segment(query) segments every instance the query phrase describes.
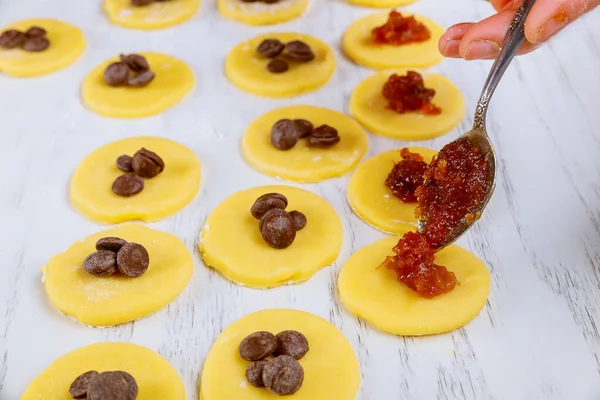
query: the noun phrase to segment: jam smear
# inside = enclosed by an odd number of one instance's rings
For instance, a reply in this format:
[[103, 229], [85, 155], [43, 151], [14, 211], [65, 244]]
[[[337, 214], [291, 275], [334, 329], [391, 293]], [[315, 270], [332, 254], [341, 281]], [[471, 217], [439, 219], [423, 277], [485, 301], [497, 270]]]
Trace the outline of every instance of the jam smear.
[[383, 25], [372, 30], [372, 35], [374, 42], [378, 44], [401, 45], [418, 42], [428, 41], [431, 37], [431, 34], [427, 27], [412, 16], [406, 17], [394, 10], [389, 13], [388, 21]]
[[398, 113], [416, 112], [427, 115], [436, 115], [442, 112], [441, 108], [431, 103], [435, 93], [434, 89], [425, 88], [423, 77], [418, 73], [414, 71], [408, 71], [406, 75], [402, 76], [393, 73], [384, 84], [382, 93], [385, 99], [388, 100], [388, 108]]
[[488, 193], [488, 178], [490, 173], [489, 166], [479, 147], [467, 138], [462, 138], [445, 146], [433, 160], [427, 169], [424, 176], [429, 185], [417, 188], [418, 205], [416, 209], [416, 216], [427, 222], [421, 234], [427, 239], [432, 248], [436, 249], [446, 244], [458, 228], [463, 228], [465, 224], [470, 225], [480, 217], [478, 212]]
[[385, 184], [392, 192], [395, 197], [406, 203], [413, 203], [417, 201], [415, 193], [416, 189], [422, 185], [424, 180], [423, 176], [427, 168], [427, 164], [420, 154], [410, 152], [408, 148], [403, 148], [400, 153], [402, 160], [394, 165], [385, 182]]
[[393, 249], [395, 255], [387, 257], [382, 264], [385, 268], [390, 269], [396, 272], [398, 281], [402, 282], [421, 297], [429, 299], [452, 291], [458, 283], [455, 274], [444, 267], [434, 263], [434, 256], [435, 252], [428, 243], [426, 238], [419, 234], [414, 232], [409, 232], [404, 235]]

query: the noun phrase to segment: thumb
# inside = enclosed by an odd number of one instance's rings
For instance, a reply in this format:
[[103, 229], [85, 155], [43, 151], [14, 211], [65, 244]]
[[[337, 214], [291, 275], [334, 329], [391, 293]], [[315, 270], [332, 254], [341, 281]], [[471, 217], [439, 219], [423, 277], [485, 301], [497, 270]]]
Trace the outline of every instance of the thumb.
[[545, 41], [558, 31], [584, 14], [594, 9], [600, 5], [600, 0], [538, 0], [529, 14], [525, 27], [525, 33], [528, 41], [535, 44]]

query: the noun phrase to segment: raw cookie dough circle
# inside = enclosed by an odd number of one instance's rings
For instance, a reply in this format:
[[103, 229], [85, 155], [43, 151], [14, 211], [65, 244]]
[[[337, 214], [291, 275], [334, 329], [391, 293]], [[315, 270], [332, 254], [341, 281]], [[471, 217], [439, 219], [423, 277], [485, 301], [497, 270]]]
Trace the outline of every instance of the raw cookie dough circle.
[[[139, 224], [126, 224], [91, 235], [81, 241], [75, 243], [65, 252], [51, 258], [43, 269], [45, 287], [51, 303], [63, 313], [72, 316], [81, 323], [92, 326], [112, 326], [132, 321], [154, 313], [174, 300], [188, 284], [193, 272], [193, 260], [184, 243], [175, 236], [167, 233], [151, 229]], [[102, 237], [119, 237], [128, 241], [143, 245], [149, 253], [150, 263], [148, 269], [142, 276], [135, 278], [128, 278], [118, 274], [107, 277], [94, 276], [84, 271], [82, 265], [85, 258], [95, 251], [95, 243]]]
[[412, 3], [417, 0], [346, 0], [350, 3], [361, 6], [379, 8], [393, 8], [405, 5]]
[[131, 0], [104, 0], [104, 9], [110, 21], [114, 24], [129, 28], [144, 30], [152, 30], [166, 28], [180, 24], [190, 19], [197, 11], [200, 5], [200, 0], [182, 0], [158, 1], [146, 6], [131, 6]]
[[195, 79], [191, 68], [184, 62], [173, 57], [158, 53], [148, 52], [139, 54], [145, 57], [149, 63], [152, 71], [156, 74], [155, 78], [148, 86], [140, 88], [123, 87], [112, 87], [104, 82], [103, 77], [106, 66], [119, 60], [117, 56], [102, 63], [89, 73], [84, 80], [82, 87], [82, 95], [84, 104], [93, 111], [102, 115], [115, 118], [140, 118], [159, 114], [182, 100], [195, 86]]
[[266, 4], [261, 2], [247, 3], [237, 0], [218, 0], [217, 5], [219, 12], [226, 18], [244, 23], [250, 25], [270, 25], [285, 22], [301, 16], [307, 8], [310, 0], [283, 0], [274, 4]]
[[[246, 92], [261, 96], [280, 98], [292, 97], [315, 90], [324, 85], [334, 72], [336, 65], [335, 57], [332, 49], [320, 40], [308, 35], [293, 33], [273, 33], [261, 35], [238, 45], [228, 54], [225, 65], [225, 72], [230, 82]], [[295, 40], [301, 40], [310, 46], [315, 55], [315, 59], [307, 63], [291, 62], [287, 72], [279, 74], [273, 74], [267, 70], [267, 64], [272, 60], [261, 56], [257, 53], [256, 48], [266, 38], [275, 38], [285, 43]]]
[[400, 140], [425, 140], [439, 136], [457, 127], [465, 116], [465, 106], [463, 97], [458, 88], [447, 78], [439, 74], [427, 73], [422, 73], [426, 87], [434, 89], [436, 93], [432, 102], [443, 109], [440, 115], [424, 115], [417, 113], [411, 113], [399, 114], [387, 108], [388, 101], [382, 95], [383, 86], [393, 72], [405, 76], [408, 70], [399, 70], [397, 71], [383, 71], [376, 73], [359, 83], [352, 93], [349, 110], [352, 116], [373, 133]]
[[[372, 226], [385, 232], [395, 234], [404, 232], [408, 229], [415, 229], [417, 225], [417, 219], [414, 214], [417, 203], [404, 203], [393, 195], [391, 190], [384, 184], [394, 164], [402, 160], [399, 149], [394, 149], [377, 155], [367, 160], [358, 167], [351, 178], [347, 190], [348, 202], [355, 213], [363, 220]], [[419, 153], [428, 164], [437, 151], [424, 148], [409, 147], [410, 152]]]
[[[250, 124], [242, 139], [242, 153], [247, 162], [254, 168], [265, 174], [282, 179], [300, 182], [318, 182], [326, 179], [343, 175], [353, 168], [362, 158], [367, 151], [368, 143], [367, 134], [359, 124], [344, 114], [329, 109], [312, 106], [290, 106], [271, 111], [261, 116]], [[306, 119], [313, 123], [314, 127], [326, 124], [337, 129], [341, 139], [339, 143], [329, 148], [316, 148], [308, 145], [308, 139], [301, 139], [292, 149], [285, 151], [278, 150], [271, 143], [270, 134], [272, 126], [279, 120], [284, 118], [293, 119]]]
[[3, 28], [0, 32], [10, 29], [25, 31], [33, 26], [38, 26], [47, 30], [47, 37], [51, 44], [44, 52], [27, 52], [18, 47], [13, 49], [0, 49], [0, 71], [15, 77], [30, 77], [43, 75], [55, 72], [66, 67], [74, 62], [81, 56], [85, 49], [86, 43], [83, 33], [78, 27], [53, 19], [31, 19], [17, 22]]
[[[78, 166], [72, 178], [70, 186], [70, 199], [75, 208], [88, 218], [99, 223], [113, 224], [131, 220], [156, 221], [178, 212], [196, 196], [200, 185], [201, 169], [200, 162], [194, 153], [186, 147], [172, 140], [156, 137], [136, 137], [116, 141], [99, 148], [88, 155]], [[144, 190], [133, 197], [120, 197], [112, 192], [112, 184], [117, 177], [123, 174], [116, 166], [116, 159], [120, 156], [126, 154], [131, 156], [142, 147], [157, 153], [165, 162], [165, 170], [152, 179], [145, 179]]]
[[421, 298], [413, 291], [397, 280], [395, 272], [379, 266], [386, 256], [393, 255], [392, 248], [398, 243], [399, 237], [390, 237], [382, 239], [363, 248], [350, 257], [341, 270], [338, 281], [338, 286], [341, 300], [350, 311], [358, 317], [363, 318], [381, 330], [397, 335], [414, 336], [439, 334], [460, 328], [476, 317], [485, 304], [490, 290], [490, 274], [483, 262], [466, 250], [453, 244], [436, 254], [436, 263], [444, 266], [456, 274], [459, 284], [449, 293], [430, 299]]
[[240, 343], [248, 334], [258, 331], [268, 331], [275, 334], [285, 330], [296, 330], [307, 336], [310, 350], [299, 362], [304, 370], [304, 381], [299, 391], [288, 397], [295, 400], [355, 400], [360, 384], [360, 373], [358, 361], [351, 345], [342, 333], [328, 321], [307, 312], [289, 309], [271, 309], [252, 313], [231, 324], [216, 340], [207, 357], [202, 373], [200, 387], [200, 400], [264, 400], [281, 398], [262, 388], [257, 388], [248, 383], [245, 376], [245, 371], [250, 362], [244, 360], [239, 356], [238, 349]]
[[132, 344], [116, 342], [107, 342], [90, 345], [70, 352], [57, 359], [31, 382], [22, 395], [20, 400], [62, 400], [71, 399], [69, 388], [73, 381], [81, 374], [90, 370], [101, 372], [118, 370], [130, 373], [135, 379], [138, 386], [138, 395], [136, 400], [185, 400], [185, 392], [183, 384], [176, 370], [162, 357], [150, 349]]
[[357, 63], [375, 69], [387, 69], [409, 67], [425, 68], [430, 67], [442, 61], [443, 57], [438, 49], [438, 42], [445, 30], [443, 27], [426, 17], [415, 15], [416, 19], [426, 25], [431, 33], [431, 38], [424, 42], [407, 44], [398, 46], [373, 43], [371, 33], [373, 28], [383, 25], [387, 22], [389, 13], [379, 13], [358, 20], [351, 25], [343, 36], [343, 49], [347, 56]]
[[[255, 288], [268, 288], [305, 281], [320, 269], [334, 262], [341, 249], [343, 235], [341, 222], [334, 209], [327, 201], [316, 195], [305, 190], [288, 186], [264, 186], [245, 190], [234, 194], [221, 203], [208, 217], [201, 233], [199, 248], [205, 264], [214, 268], [232, 281]], [[250, 208], [258, 197], [270, 192], [281, 193], [289, 199], [287, 211], [298, 210], [305, 214], [308, 222], [305, 228], [297, 232], [295, 240], [288, 248], [280, 250], [269, 247], [260, 234], [257, 220], [250, 214]]]

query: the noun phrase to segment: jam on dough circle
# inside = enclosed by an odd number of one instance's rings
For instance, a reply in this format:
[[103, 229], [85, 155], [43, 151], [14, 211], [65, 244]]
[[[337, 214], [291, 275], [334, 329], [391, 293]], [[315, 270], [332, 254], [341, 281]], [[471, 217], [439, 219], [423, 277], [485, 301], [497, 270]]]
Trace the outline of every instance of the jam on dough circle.
[[22, 395], [20, 400], [60, 400], [71, 399], [68, 388], [79, 375], [90, 370], [101, 372], [121, 370], [130, 373], [135, 379], [138, 386], [138, 395], [136, 400], [185, 400], [185, 391], [184, 386], [176, 370], [162, 357], [150, 349], [137, 345], [118, 342], [106, 342], [86, 346], [70, 352], [57, 359], [31, 382]]
[[[288, 106], [271, 111], [259, 117], [249, 125], [242, 139], [242, 153], [247, 162], [254, 168], [265, 174], [286, 180], [301, 182], [318, 182], [326, 179], [343, 175], [353, 168], [362, 158], [368, 149], [368, 141], [367, 134], [359, 124], [344, 114], [324, 108], [312, 106]], [[276, 149], [271, 142], [271, 128], [279, 119], [305, 119], [313, 123], [315, 128], [321, 125], [326, 124], [338, 130], [340, 142], [328, 148], [316, 148], [308, 145], [308, 139], [300, 139], [292, 149], [284, 151]]]
[[[72, 316], [81, 323], [91, 326], [112, 326], [132, 321], [154, 313], [174, 300], [188, 284], [193, 272], [193, 260], [184, 243], [173, 235], [148, 228], [140, 224], [125, 224], [90, 236], [73, 244], [67, 251], [51, 258], [43, 268], [43, 279], [50, 302], [63, 313]], [[95, 251], [95, 242], [104, 237], [119, 237], [125, 240], [143, 245], [149, 253], [150, 263], [148, 270], [140, 277], [130, 278], [117, 274], [106, 277], [93, 276], [83, 270], [82, 265], [85, 258]]]
[[[349, 204], [355, 213], [363, 220], [374, 227], [388, 233], [396, 234], [411, 229], [415, 229], [417, 225], [417, 219], [414, 214], [417, 203], [404, 203], [393, 195], [391, 191], [385, 184], [388, 175], [394, 165], [402, 160], [400, 149], [396, 149], [381, 153], [367, 160], [358, 167], [352, 176], [347, 188], [347, 196]], [[424, 148], [414, 147], [408, 147], [411, 152], [420, 154], [427, 163], [431, 161], [436, 151]]]
[[350, 3], [361, 6], [379, 8], [392, 8], [401, 6], [406, 5], [412, 3], [417, 0], [346, 0]]
[[103, 81], [103, 74], [108, 65], [119, 60], [117, 56], [102, 63], [92, 70], [84, 80], [82, 87], [82, 95], [84, 104], [93, 111], [102, 115], [115, 118], [141, 118], [158, 114], [166, 110], [180, 101], [195, 87], [195, 78], [192, 70], [185, 62], [164, 54], [148, 52], [139, 54], [145, 57], [149, 63], [151, 69], [156, 75], [155, 79], [147, 86], [142, 88], [120, 87], [111, 87]]
[[[336, 65], [335, 57], [332, 49], [320, 40], [309, 35], [293, 33], [273, 33], [261, 35], [238, 45], [228, 54], [225, 65], [225, 72], [230, 82], [246, 92], [261, 96], [280, 98], [292, 97], [315, 90], [324, 85], [334, 72]], [[296, 40], [301, 40], [310, 46], [315, 55], [315, 59], [306, 63], [292, 62], [289, 66], [289, 70], [284, 73], [274, 74], [267, 70], [267, 64], [272, 60], [261, 56], [257, 53], [256, 48], [263, 40], [269, 38], [278, 39], [284, 43]]]
[[225, 329], [216, 340], [207, 357], [202, 373], [200, 387], [200, 400], [263, 400], [280, 398], [263, 388], [257, 388], [248, 383], [245, 376], [245, 371], [250, 362], [244, 360], [239, 356], [238, 349], [240, 342], [249, 334], [259, 331], [268, 331], [275, 334], [285, 330], [297, 330], [308, 338], [310, 350], [299, 362], [304, 370], [304, 380], [301, 389], [289, 398], [296, 400], [355, 400], [360, 386], [360, 373], [358, 361], [351, 345], [342, 333], [328, 321], [307, 312], [290, 309], [269, 309], [250, 314], [238, 320]]
[[490, 274], [484, 263], [468, 251], [456, 245], [451, 245], [436, 254], [436, 263], [444, 266], [456, 274], [459, 284], [449, 293], [430, 299], [423, 299], [402, 283], [397, 281], [395, 272], [379, 266], [385, 257], [393, 254], [392, 249], [398, 242], [399, 237], [388, 237], [364, 247], [350, 257], [341, 270], [338, 280], [338, 286], [341, 299], [347, 308], [355, 315], [366, 320], [383, 331], [397, 335], [414, 336], [440, 334], [457, 329], [465, 325], [477, 316], [487, 300], [490, 289]]
[[219, 11], [224, 17], [250, 25], [270, 25], [285, 22], [301, 16], [308, 7], [309, 0], [283, 0], [274, 4], [267, 4], [260, 2], [247, 3], [240, 0], [217, 0], [217, 6]]
[[422, 73], [427, 88], [431, 88], [437, 91], [431, 103], [441, 107], [442, 111], [440, 115], [424, 115], [417, 113], [411, 113], [399, 114], [387, 108], [388, 101], [382, 95], [383, 86], [391, 74], [406, 75], [407, 70], [399, 70], [395, 71], [384, 71], [378, 72], [359, 83], [352, 93], [349, 109], [352, 116], [373, 133], [400, 140], [425, 140], [439, 136], [457, 127], [464, 117], [466, 111], [463, 97], [459, 89], [447, 78], [441, 75], [432, 73]]
[[[234, 194], [221, 203], [208, 217], [202, 230], [199, 242], [199, 248], [205, 264], [216, 269], [231, 281], [255, 288], [268, 288], [305, 281], [320, 269], [334, 262], [341, 250], [343, 235], [341, 222], [334, 209], [326, 200], [308, 191], [290, 186], [264, 186], [245, 190]], [[305, 214], [308, 220], [306, 227], [297, 232], [294, 242], [287, 249], [272, 249], [263, 239], [259, 230], [259, 222], [250, 214], [250, 209], [257, 198], [264, 194], [273, 192], [284, 194], [289, 200], [287, 211], [298, 210]]]
[[52, 73], [64, 68], [76, 61], [83, 53], [86, 47], [86, 42], [83, 32], [77, 27], [64, 22], [52, 19], [29, 19], [14, 23], [3, 28], [0, 32], [10, 29], [25, 31], [33, 26], [39, 26], [47, 30], [47, 37], [51, 44], [44, 52], [27, 52], [19, 48], [9, 49], [0, 49], [0, 72], [16, 77], [33, 77]]
[[[112, 142], [91, 152], [78, 166], [72, 178], [70, 186], [70, 200], [74, 207], [89, 219], [101, 223], [113, 224], [133, 220], [156, 221], [178, 212], [195, 197], [200, 187], [201, 169], [200, 162], [194, 153], [183, 145], [168, 139], [156, 137], [135, 137]], [[165, 169], [153, 179], [145, 179], [143, 192], [131, 197], [122, 197], [112, 193], [112, 184], [117, 177], [123, 174], [116, 166], [116, 158], [125, 154], [132, 156], [143, 147], [156, 153], [165, 161]]]
[[380, 13], [360, 19], [352, 24], [345, 33], [343, 39], [343, 49], [347, 56], [357, 63], [375, 69], [387, 69], [409, 67], [425, 68], [430, 67], [442, 61], [443, 57], [438, 49], [438, 41], [444, 32], [444, 28], [427, 17], [415, 15], [416, 19], [426, 25], [431, 33], [431, 38], [424, 42], [406, 44], [398, 46], [374, 43], [371, 34], [372, 29], [387, 23], [389, 13]]
[[144, 30], [150, 30], [166, 28], [180, 24], [190, 19], [197, 11], [200, 5], [200, 0], [186, 0], [158, 1], [146, 6], [131, 6], [131, 0], [104, 0], [104, 9], [109, 19], [113, 24], [122, 26], [128, 28]]

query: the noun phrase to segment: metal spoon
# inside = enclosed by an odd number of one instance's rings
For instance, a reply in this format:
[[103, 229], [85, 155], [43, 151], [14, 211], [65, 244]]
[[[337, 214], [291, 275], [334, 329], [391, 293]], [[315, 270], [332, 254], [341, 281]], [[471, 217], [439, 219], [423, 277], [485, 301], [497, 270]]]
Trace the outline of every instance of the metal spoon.
[[[473, 214], [479, 218], [487, 205], [495, 189], [496, 163], [494, 149], [486, 130], [486, 118], [489, 102], [501, 79], [518, 50], [525, 40], [524, 28], [526, 19], [536, 0], [524, 0], [517, 12], [509, 28], [501, 46], [497, 57], [489, 74], [475, 111], [473, 129], [455, 140], [466, 138], [479, 147], [488, 164], [490, 173], [487, 185], [488, 189], [486, 197], [478, 210], [474, 210]], [[469, 223], [463, 219], [463, 223], [453, 231], [454, 236], [449, 238], [446, 242], [436, 249], [442, 249], [455, 241], [469, 229], [474, 221]], [[419, 218], [418, 223], [418, 231], [422, 234], [427, 222]], [[429, 180], [424, 181], [424, 187], [428, 186]]]

